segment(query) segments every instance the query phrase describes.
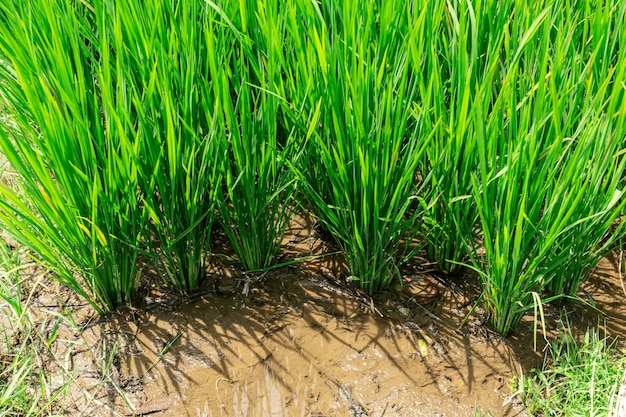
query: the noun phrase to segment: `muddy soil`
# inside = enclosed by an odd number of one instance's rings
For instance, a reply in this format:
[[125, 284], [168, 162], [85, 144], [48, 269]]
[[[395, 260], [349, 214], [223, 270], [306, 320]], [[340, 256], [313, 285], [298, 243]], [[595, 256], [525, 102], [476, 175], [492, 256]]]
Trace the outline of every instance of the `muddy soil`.
[[[345, 282], [345, 266], [340, 256], [334, 255], [277, 269], [260, 275], [246, 274], [225, 257], [213, 257], [204, 287], [185, 296], [159, 286], [154, 278], [158, 271], [146, 269], [149, 289], [133, 308], [123, 308], [105, 317], [97, 317], [79, 301], [52, 288], [39, 293], [33, 304], [60, 317], [74, 317], [55, 321], [57, 340], [51, 349], [48, 373], [57, 388], [69, 383], [76, 387], [64, 392], [65, 415], [86, 416], [469, 416], [477, 415], [526, 416], [511, 390], [512, 379], [542, 365], [545, 340], [554, 336], [561, 310], [546, 306], [548, 334], [535, 333], [531, 315], [506, 339], [486, 329], [480, 306], [471, 313], [479, 294], [479, 282], [470, 272], [454, 278], [429, 270], [426, 262], [418, 257], [403, 269], [403, 284], [370, 299]], [[581, 292], [582, 299], [592, 300], [599, 312], [579, 301], [568, 304], [570, 324], [580, 331], [600, 324], [610, 337], [626, 335], [626, 297], [615, 256], [603, 260]], [[285, 241], [282, 261], [334, 251], [333, 245], [316, 233], [309, 219], [297, 218]], [[217, 236], [214, 251], [229, 254], [228, 246]]]

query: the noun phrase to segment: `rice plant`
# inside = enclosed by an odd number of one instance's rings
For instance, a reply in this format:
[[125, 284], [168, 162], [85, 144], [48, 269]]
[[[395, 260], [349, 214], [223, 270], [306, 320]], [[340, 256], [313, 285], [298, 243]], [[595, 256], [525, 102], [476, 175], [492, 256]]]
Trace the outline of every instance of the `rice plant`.
[[[563, 295], [574, 298], [581, 283], [595, 267], [601, 257], [606, 255], [614, 243], [624, 235], [623, 221], [612, 227], [621, 216], [626, 202], [624, 198], [624, 151], [626, 132], [625, 102], [626, 92], [618, 82], [626, 77], [626, 51], [618, 46], [626, 41], [626, 31], [622, 30], [626, 15], [626, 4], [610, 4], [591, 13], [575, 28], [568, 18], [564, 20], [565, 27], [555, 40], [555, 67], [561, 73], [557, 81], [561, 85], [565, 79], [571, 85], [576, 78], [585, 80], [585, 87], [571, 90], [577, 92], [562, 109], [567, 110], [571, 104], [578, 102], [584, 116], [568, 111], [567, 118], [577, 120], [584, 117], [587, 112], [597, 112], [595, 120], [590, 126], [586, 126], [581, 135], [590, 139], [585, 141], [572, 139], [574, 151], [550, 190], [548, 208], [560, 204], [573, 188], [582, 195], [556, 246], [545, 260], [547, 265], [553, 264], [552, 257], [562, 256], [567, 258], [564, 268], [558, 270], [548, 278], [545, 289], [548, 295], [556, 297]], [[579, 47], [587, 33], [592, 34], [593, 40], [585, 44], [584, 48]], [[573, 13], [566, 8], [562, 8], [565, 17]], [[546, 222], [553, 223], [552, 219], [546, 216]]]
[[[426, 243], [427, 258], [437, 263], [438, 269], [453, 272], [459, 271], [462, 262], [466, 260], [467, 248], [463, 241], [474, 241], [477, 237], [478, 210], [471, 194], [472, 186], [471, 179], [478, 167], [478, 148], [474, 122], [479, 107], [484, 107], [483, 114], [489, 111], [490, 98], [499, 91], [495, 79], [502, 63], [500, 53], [504, 39], [504, 30], [511, 12], [512, 3], [455, 1], [447, 4], [437, 1], [428, 6], [431, 11], [423, 29], [424, 39], [420, 44], [421, 50], [413, 52], [413, 63], [422, 75], [420, 105], [424, 110], [424, 124], [428, 129], [433, 128], [433, 139], [427, 146], [420, 169], [425, 182], [419, 186], [425, 209], [421, 224], [421, 237]], [[473, 94], [481, 89], [481, 95]]]
[[210, 230], [218, 214], [238, 256], [248, 270], [264, 269], [275, 263], [297, 184], [314, 213], [340, 243], [350, 269], [351, 279], [369, 293], [385, 288], [399, 275], [398, 265], [416, 250], [415, 238], [418, 234], [440, 269], [453, 271], [468, 258], [484, 282], [483, 298], [492, 327], [506, 334], [541, 295], [552, 299], [575, 294], [581, 281], [624, 229], [621, 225], [611, 237], [607, 233], [623, 211], [626, 53], [625, 2], [549, 0], [534, 2], [403, 0], [396, 2], [243, 0], [238, 2], [67, 0], [4, 1], [0, 6], [0, 99], [3, 104], [0, 148], [20, 178], [21, 192], [0, 184], [0, 225], [52, 268], [57, 279], [86, 298], [101, 313], [131, 301], [139, 283], [139, 256], [160, 262], [168, 284], [189, 291], [202, 283]]
[[[618, 224], [616, 228], [611, 227], [620, 217], [626, 203], [621, 179], [624, 174], [626, 161], [623, 157], [619, 156], [622, 146], [609, 122], [602, 118], [581, 133], [587, 140], [569, 141], [568, 147], [571, 154], [548, 190], [543, 215], [538, 226], [539, 230], [549, 230], [558, 226], [560, 233], [547, 253], [540, 268], [546, 271], [544, 291], [551, 297], [565, 297], [562, 302], [575, 297], [581, 283], [593, 270], [602, 256], [606, 255], [613, 243], [623, 235], [623, 223]], [[570, 212], [564, 215], [565, 210]]]
[[420, 111], [413, 108], [412, 102], [418, 91], [417, 79], [409, 62], [408, 50], [420, 42], [418, 20], [424, 23], [426, 10], [413, 1], [390, 2], [329, 1], [323, 3], [295, 2], [290, 19], [307, 23], [302, 25], [288, 23], [290, 40], [298, 47], [289, 58], [293, 66], [306, 64], [306, 68], [289, 72], [287, 83], [300, 91], [291, 91], [290, 102], [306, 121], [302, 134], [307, 140], [307, 156], [298, 171], [306, 198], [313, 205], [313, 211], [340, 243], [350, 269], [351, 279], [367, 292], [378, 291], [386, 287], [398, 277], [397, 263], [401, 260], [400, 245], [403, 239], [410, 243], [415, 232], [415, 215], [409, 215], [416, 168], [428, 138], [420, 129], [409, 129], [413, 117], [420, 119]]
[[100, 312], [109, 311], [119, 304], [131, 301], [138, 285], [137, 259], [140, 252], [141, 237], [147, 222], [138, 181], [139, 144], [142, 138], [136, 128], [131, 93], [134, 85], [133, 62], [129, 59], [120, 34], [121, 22], [118, 14], [110, 14], [106, 3], [78, 3], [68, 0], [40, 0], [25, 2], [8, 0], [0, 4], [0, 95], [7, 113], [0, 132], [0, 149], [22, 180], [23, 198], [4, 185], [0, 185], [0, 223], [12, 237], [30, 249], [51, 267], [58, 280], [84, 297]]
[[[280, 117], [282, 104], [283, 45], [285, 37], [281, 2], [269, 0], [264, 2], [255, 1], [231, 3], [231, 8], [223, 11], [234, 18], [229, 22], [237, 27], [218, 31], [215, 42], [218, 49], [232, 52], [221, 54], [220, 62], [216, 57], [213, 63], [214, 70], [221, 73], [216, 79], [220, 107], [223, 111], [223, 121], [228, 137], [228, 155], [225, 176], [225, 195], [219, 207], [224, 231], [228, 236], [239, 259], [247, 270], [260, 270], [269, 267], [276, 261], [283, 235], [294, 206], [290, 200], [295, 190], [295, 178], [289, 164], [298, 164], [294, 136], [286, 129]], [[239, 35], [238, 39], [231, 34], [234, 29]], [[255, 16], [249, 22], [245, 16]]]
[[202, 2], [186, 1], [175, 4], [168, 1], [141, 2], [117, 1], [115, 5], [120, 21], [120, 33], [124, 45], [137, 45], [128, 54], [135, 76], [132, 100], [138, 121], [137, 130], [141, 136], [139, 185], [145, 192], [144, 204], [150, 215], [150, 227], [146, 228], [145, 240], [152, 246], [148, 255], [159, 260], [163, 269], [165, 282], [184, 291], [198, 287], [204, 278], [208, 238], [215, 218], [216, 201], [221, 196], [225, 154], [224, 126], [218, 115], [220, 111], [211, 84], [216, 81], [209, 70], [211, 55], [224, 52], [212, 50], [209, 41], [210, 20], [215, 18], [215, 12]]
[[[488, 114], [478, 114], [475, 120], [479, 155], [479, 172], [472, 177], [474, 196], [480, 215], [482, 240], [473, 243], [472, 262], [482, 279], [484, 287], [483, 298], [491, 327], [506, 335], [537, 301], [537, 296], [547, 290], [552, 298], [561, 297], [563, 290], [573, 294], [589, 266], [597, 262], [597, 246], [621, 211], [623, 190], [618, 180], [623, 176], [623, 117], [621, 113], [623, 92], [613, 91], [614, 76], [623, 73], [626, 62], [622, 59], [615, 61], [616, 66], [606, 73], [593, 73], [591, 69], [603, 53], [601, 47], [610, 44], [599, 40], [599, 45], [589, 50], [572, 49], [570, 59], [562, 59], [556, 51], [564, 50], [563, 39], [552, 32], [573, 34], [568, 24], [579, 11], [556, 2], [548, 4], [528, 20], [524, 15], [510, 23], [521, 35], [521, 42], [513, 48], [505, 42], [504, 53], [508, 66], [500, 78], [501, 90], [491, 101], [492, 111]], [[614, 18], [624, 20], [622, 10]], [[478, 91], [479, 99], [489, 100]]]

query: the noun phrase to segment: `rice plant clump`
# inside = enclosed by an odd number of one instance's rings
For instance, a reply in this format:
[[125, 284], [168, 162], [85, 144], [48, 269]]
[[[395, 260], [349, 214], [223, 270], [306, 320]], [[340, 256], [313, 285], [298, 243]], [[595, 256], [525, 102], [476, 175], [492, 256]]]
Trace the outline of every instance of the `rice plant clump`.
[[84, 297], [99, 311], [105, 312], [122, 303], [130, 302], [137, 288], [139, 272], [137, 262], [147, 217], [142, 207], [145, 191], [138, 187], [141, 133], [137, 130], [133, 99], [136, 75], [134, 62], [127, 52], [121, 32], [120, 14], [111, 14], [106, 2], [92, 4], [61, 0], [39, 0], [31, 2], [7, 1], [0, 5], [0, 94], [7, 117], [0, 130], [0, 149], [21, 179], [23, 194], [19, 196], [5, 186], [0, 186], [0, 221], [4, 229], [15, 239], [32, 250], [52, 268], [58, 280]]
[[[505, 67], [498, 73], [496, 94], [485, 95], [481, 89], [474, 93], [490, 107], [479, 109], [474, 118], [479, 168], [472, 176], [472, 192], [479, 214], [481, 239], [469, 242], [473, 266], [483, 281], [483, 298], [491, 327], [505, 335], [517, 325], [526, 311], [537, 305], [540, 297], [547, 295], [546, 301], [575, 294], [582, 279], [599, 258], [600, 244], [623, 209], [623, 186], [620, 179], [624, 174], [623, 141], [624, 135], [623, 90], [614, 87], [617, 74], [624, 74], [626, 63], [622, 53], [614, 56], [616, 66], [605, 72], [592, 70], [601, 64], [600, 56], [617, 54], [614, 44], [600, 40], [594, 48], [581, 42], [569, 43], [577, 28], [569, 27], [577, 9], [557, 3], [546, 3], [539, 11], [516, 15], [508, 24], [520, 34], [518, 45], [504, 42], [502, 51]], [[614, 24], [611, 19], [623, 20], [624, 8], [617, 15], [605, 20], [607, 10], [599, 9], [585, 18], [595, 22], [604, 22], [607, 33]], [[569, 51], [572, 59], [563, 59], [562, 51]]]
[[216, 218], [217, 203], [221, 198], [226, 152], [226, 130], [220, 117], [221, 111], [212, 85], [219, 82], [219, 75], [210, 70], [214, 55], [223, 55], [226, 51], [213, 49], [211, 22], [217, 18], [217, 13], [202, 2], [185, 1], [177, 4], [167, 1], [145, 2], [117, 1], [116, 6], [120, 15], [123, 45], [137, 45], [131, 55], [135, 83], [132, 93], [133, 110], [138, 121], [140, 164], [139, 184], [144, 193], [144, 208], [151, 218], [143, 239], [151, 245], [146, 255], [160, 263], [164, 272], [164, 282], [176, 288], [189, 291], [196, 288], [204, 281], [210, 231]]
[[210, 228], [219, 219], [245, 269], [262, 270], [275, 263], [297, 191], [340, 244], [354, 282], [369, 293], [384, 289], [399, 276], [399, 265], [423, 245], [438, 267], [452, 272], [469, 262], [483, 280], [483, 300], [492, 328], [506, 335], [539, 300], [574, 297], [581, 282], [625, 228], [609, 233], [626, 204], [623, 197], [626, 57], [625, 4], [544, 0], [527, 7], [523, 2], [411, 0], [384, 2], [278, 0], [215, 2], [33, 0], [29, 2], [6, 0], [0, 7], [0, 96], [3, 106], [0, 149], [21, 178], [21, 193], [0, 185], [0, 226], [51, 266], [58, 280], [79, 293], [102, 313], [133, 300], [141, 273], [138, 260], [160, 263], [165, 283], [187, 291], [203, 283]]
[[415, 129], [408, 129], [414, 116], [412, 102], [417, 94], [416, 76], [409, 62], [408, 52], [414, 43], [420, 43], [413, 24], [418, 18], [420, 9], [411, 1], [388, 3], [347, 1], [321, 3], [295, 2], [296, 11], [307, 24], [304, 28], [293, 25], [290, 35], [300, 47], [292, 57], [294, 67], [305, 62], [309, 68], [291, 74], [299, 91], [291, 91], [292, 97], [304, 96], [303, 103], [295, 103], [295, 109], [301, 109], [306, 120], [304, 134], [307, 141], [306, 161], [297, 168], [307, 200], [311, 202], [315, 215], [325, 224], [341, 245], [348, 264], [353, 282], [368, 292], [378, 291], [388, 286], [397, 276], [401, 240], [410, 242], [415, 233], [415, 216], [409, 214], [417, 164], [428, 138]]
[[413, 49], [411, 56], [420, 78], [420, 94], [418, 103], [423, 112], [423, 128], [427, 132], [432, 132], [433, 138], [427, 146], [419, 168], [423, 180], [418, 189], [424, 211], [420, 224], [420, 238], [424, 241], [427, 257], [437, 265], [438, 269], [453, 273], [461, 272], [462, 264], [468, 259], [468, 247], [466, 242], [474, 242], [478, 237], [478, 211], [476, 203], [472, 196], [472, 176], [478, 172], [479, 156], [477, 139], [480, 117], [489, 113], [493, 97], [498, 94], [501, 84], [496, 81], [504, 62], [500, 52], [503, 47], [506, 26], [512, 13], [514, 3], [486, 2], [477, 5], [472, 2], [454, 2], [447, 4], [435, 0], [429, 6], [430, 13], [423, 25], [420, 49]]
[[[280, 1], [269, 0], [263, 3], [251, 2], [231, 3], [222, 11], [230, 17], [220, 28], [215, 28], [215, 44], [218, 49], [225, 52], [214, 59], [213, 68], [219, 75], [213, 82], [222, 112], [222, 123], [227, 132], [227, 161], [225, 171], [225, 192], [219, 207], [221, 222], [240, 261], [247, 270], [260, 270], [270, 267], [276, 262], [287, 223], [295, 206], [291, 200], [296, 188], [295, 176], [290, 166], [297, 163], [299, 151], [295, 136], [281, 117], [283, 101], [284, 44], [288, 44], [284, 23], [284, 7]], [[228, 23], [232, 24], [236, 28], [228, 28]], [[256, 16], [248, 20], [245, 16]]]

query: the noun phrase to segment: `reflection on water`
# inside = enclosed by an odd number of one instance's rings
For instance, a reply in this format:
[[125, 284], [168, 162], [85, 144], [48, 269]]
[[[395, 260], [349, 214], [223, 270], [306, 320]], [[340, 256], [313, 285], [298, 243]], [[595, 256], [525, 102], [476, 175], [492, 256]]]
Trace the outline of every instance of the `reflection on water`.
[[[233, 403], [234, 411], [236, 416], [243, 415], [248, 415], [249, 403], [249, 399], [245, 391], [245, 390], [239, 394], [237, 390], [234, 390], [233, 397]], [[241, 394], [241, 399], [240, 397]]]
[[[285, 355], [284, 366], [278, 366], [278, 373], [286, 371], [287, 375], [277, 375], [274, 363], [270, 362], [251, 367], [253, 377], [244, 381], [229, 381], [221, 378], [215, 385], [218, 392], [218, 398], [221, 405], [219, 414], [215, 407], [211, 407], [209, 403], [205, 403], [203, 410], [197, 409], [197, 417], [212, 417], [217, 415], [232, 415], [239, 417], [251, 416], [268, 417], [281, 417], [306, 415], [306, 401], [300, 401], [301, 398], [306, 399], [310, 391], [308, 385], [299, 383], [301, 376], [290, 375], [289, 358]], [[232, 414], [225, 409], [228, 402], [232, 407]], [[317, 378], [313, 378], [313, 386], [317, 385]], [[255, 376], [260, 372], [262, 372], [262, 379]], [[285, 385], [286, 380], [292, 382], [290, 386]], [[308, 369], [312, 371], [312, 363]], [[254, 397], [254, 403], [249, 399]]]
[[281, 393], [278, 387], [272, 366], [270, 365], [263, 365], [265, 379], [264, 377], [265, 387], [257, 386], [260, 402], [260, 412], [264, 415], [268, 415], [274, 417], [282, 416], [281, 397]]

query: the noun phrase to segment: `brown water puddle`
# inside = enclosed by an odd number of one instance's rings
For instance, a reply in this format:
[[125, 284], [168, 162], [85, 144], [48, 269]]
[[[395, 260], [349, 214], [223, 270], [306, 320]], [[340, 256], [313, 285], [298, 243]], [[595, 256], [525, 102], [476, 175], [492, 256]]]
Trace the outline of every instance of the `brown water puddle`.
[[[485, 416], [525, 416], [509, 390], [512, 377], [542, 364], [542, 334], [534, 351], [532, 317], [528, 318], [509, 338], [502, 338], [483, 327], [479, 311], [464, 322], [478, 295], [475, 277], [437, 279], [418, 264], [406, 270], [405, 285], [371, 299], [342, 284], [331, 271], [341, 270], [341, 259], [325, 258], [318, 261], [287, 267], [259, 276], [245, 275], [224, 261], [213, 265], [211, 279], [201, 291], [183, 298], [155, 286], [140, 309], [120, 311], [97, 321], [83, 323], [82, 343], [57, 350], [56, 357], [69, 356], [82, 391], [68, 397], [68, 415], [101, 416], [474, 416], [476, 408]], [[586, 294], [592, 295], [597, 306], [607, 313], [603, 322], [609, 335], [626, 335], [624, 306], [626, 301], [619, 277], [615, 273], [615, 259], [604, 259], [593, 278], [585, 286]], [[287, 248], [303, 256], [329, 249], [305, 232], [294, 233]], [[572, 324], [581, 329], [598, 324], [598, 313], [580, 303], [572, 303]], [[559, 310], [547, 308], [548, 328], [554, 329]], [[108, 358], [111, 367], [103, 367], [103, 358]]]
[[299, 274], [277, 274], [265, 279], [263, 285], [252, 287], [247, 295], [220, 297], [210, 292], [191, 302], [139, 315], [134, 322], [115, 316], [108, 324], [88, 329], [95, 344], [104, 337], [116, 334], [121, 348], [117, 356], [120, 382], [139, 379], [141, 390], [129, 399], [137, 415], [156, 414], [176, 416], [222, 415], [247, 416], [327, 416], [432, 415], [459, 416], [472, 415], [476, 404], [496, 415], [518, 415], [513, 406], [502, 406], [508, 394], [507, 386], [515, 356], [505, 341], [457, 330], [443, 319], [414, 309], [403, 320], [392, 317], [408, 313], [401, 308], [382, 318], [339, 288], [314, 275], [305, 279]]

